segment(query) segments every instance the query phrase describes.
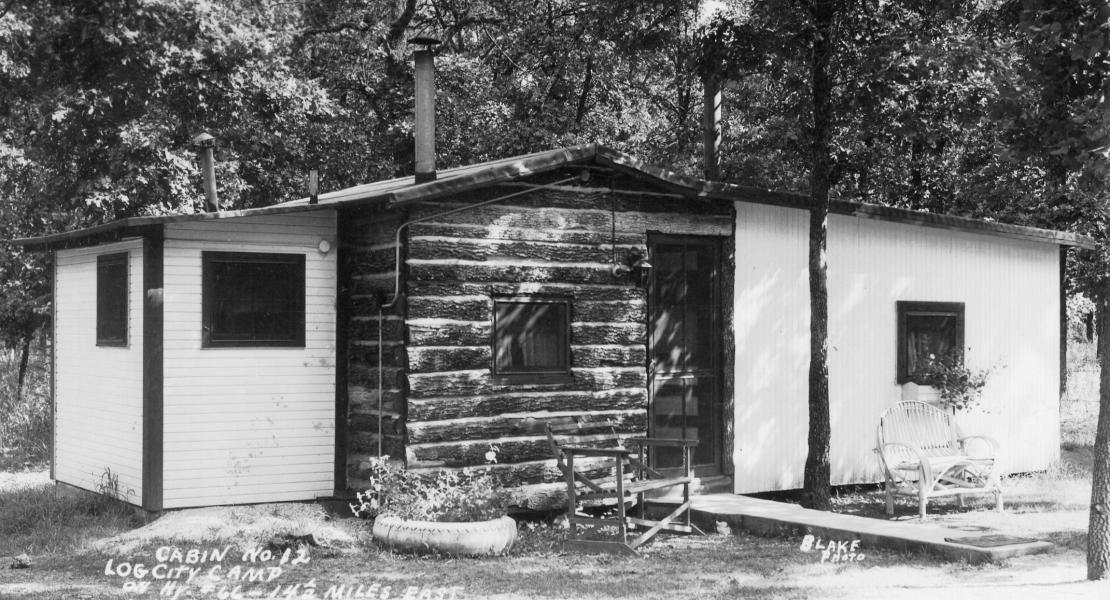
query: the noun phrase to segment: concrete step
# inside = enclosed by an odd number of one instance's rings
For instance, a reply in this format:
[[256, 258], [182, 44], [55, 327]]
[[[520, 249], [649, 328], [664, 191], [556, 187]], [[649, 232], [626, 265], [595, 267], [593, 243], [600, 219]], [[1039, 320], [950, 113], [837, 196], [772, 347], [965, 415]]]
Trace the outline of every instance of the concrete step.
[[867, 553], [867, 548], [887, 548], [901, 550], [921, 550], [953, 560], [965, 560], [970, 563], [998, 562], [1011, 557], [1045, 552], [1054, 546], [1050, 542], [1037, 541], [989, 547], [981, 547], [960, 543], [958, 538], [968, 538], [967, 532], [933, 524], [896, 522], [808, 509], [792, 504], [725, 493], [694, 496], [692, 514], [694, 521], [706, 531], [714, 531], [718, 522], [725, 522], [734, 531], [742, 530], [765, 536], [797, 535], [800, 545], [806, 533], [824, 541], [843, 542], [859, 541], [859, 551]]

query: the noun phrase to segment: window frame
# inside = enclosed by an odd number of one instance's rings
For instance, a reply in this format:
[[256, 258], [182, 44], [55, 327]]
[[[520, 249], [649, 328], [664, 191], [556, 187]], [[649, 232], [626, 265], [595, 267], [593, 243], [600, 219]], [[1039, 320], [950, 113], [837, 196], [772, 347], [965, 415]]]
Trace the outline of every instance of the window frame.
[[[301, 348], [305, 347], [306, 304], [306, 282], [305, 253], [242, 252], [202, 251], [202, 284], [201, 289], [202, 303], [201, 344], [202, 348], [239, 348], [250, 347]], [[218, 262], [246, 264], [274, 263], [293, 266], [296, 270], [291, 297], [292, 302], [291, 311], [293, 318], [291, 338], [241, 339], [225, 338], [219, 332], [214, 337], [213, 326], [216, 314], [216, 296], [213, 292], [216, 285], [213, 264]]]
[[956, 349], [961, 362], [963, 362], [965, 331], [965, 302], [905, 301], [897, 301], [897, 334], [896, 338], [897, 348], [897, 367], [896, 380], [899, 385], [915, 381], [908, 372], [907, 321], [910, 316], [951, 316], [956, 318]]
[[[490, 335], [491, 361], [490, 370], [493, 380], [504, 383], [564, 383], [572, 380], [571, 329], [573, 298], [566, 296], [518, 295], [492, 296], [492, 309]], [[498, 342], [498, 303], [554, 304], [563, 306], [565, 321], [562, 328], [563, 346], [562, 351], [565, 367], [560, 369], [526, 371], [516, 370], [505, 371], [499, 370], [497, 362]]]
[[[129, 347], [130, 317], [130, 252], [121, 252], [98, 255], [96, 265], [96, 300], [95, 345], [99, 347]], [[107, 280], [102, 277], [102, 270], [119, 265], [123, 266], [123, 294], [119, 302], [122, 306], [123, 317], [121, 323], [122, 331], [121, 335], [107, 335], [105, 331], [107, 325], [103, 317], [108, 310], [108, 305], [102, 302], [106, 291]]]

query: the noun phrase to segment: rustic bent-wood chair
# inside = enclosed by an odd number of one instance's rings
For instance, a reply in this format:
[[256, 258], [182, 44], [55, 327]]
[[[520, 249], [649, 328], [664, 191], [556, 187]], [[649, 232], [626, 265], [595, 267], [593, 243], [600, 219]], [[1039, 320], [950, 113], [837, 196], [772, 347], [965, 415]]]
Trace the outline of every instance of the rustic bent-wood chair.
[[[636, 548], [647, 542], [661, 530], [686, 533], [701, 532], [690, 520], [691, 501], [689, 487], [693, 479], [691, 474], [692, 450], [697, 444], [697, 440], [645, 438], [630, 438], [624, 441], [629, 447], [594, 447], [560, 444], [549, 426], [545, 430], [560, 471], [564, 474], [567, 487], [567, 515], [570, 534], [569, 547], [585, 551], [636, 554]], [[680, 505], [664, 517], [657, 519], [648, 518], [645, 512], [645, 493], [657, 490], [664, 490], [681, 485], [682, 493]], [[667, 476], [648, 465], [647, 449], [661, 447], [680, 448], [684, 460], [680, 476]], [[603, 464], [611, 464], [612, 481], [590, 479], [576, 468], [576, 458], [601, 457]], [[578, 534], [577, 525], [614, 526], [618, 531], [618, 539], [614, 541], [581, 539]], [[582, 511], [587, 506], [607, 505], [615, 502], [616, 517], [590, 516]], [[640, 535], [630, 540], [628, 530], [633, 527], [647, 528]], [[636, 504], [636, 516], [628, 516], [629, 504]]]
[[878, 444], [876, 449], [885, 474], [886, 513], [893, 514], [895, 493], [918, 497], [920, 518], [925, 518], [928, 498], [956, 495], [961, 507], [967, 494], [994, 494], [998, 511], [1003, 511], [1001, 480], [1002, 472], [1001, 448], [995, 439], [987, 436], [961, 436], [952, 415], [923, 402], [901, 402], [887, 409], [881, 416], [877, 430]]

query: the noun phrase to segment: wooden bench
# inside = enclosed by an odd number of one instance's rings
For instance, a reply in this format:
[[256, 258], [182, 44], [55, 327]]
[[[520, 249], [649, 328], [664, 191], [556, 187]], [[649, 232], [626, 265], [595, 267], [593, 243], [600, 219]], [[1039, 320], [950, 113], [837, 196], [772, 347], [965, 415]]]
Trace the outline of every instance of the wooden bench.
[[[561, 444], [557, 441], [551, 428], [547, 426], [547, 436], [559, 468], [564, 475], [567, 486], [567, 515], [570, 534], [569, 547], [589, 552], [636, 553], [636, 549], [662, 530], [686, 533], [700, 532], [690, 521], [690, 498], [689, 487], [692, 482], [692, 450], [697, 444], [696, 440], [633, 438], [626, 440], [627, 447], [597, 447]], [[661, 519], [648, 518], [645, 511], [645, 495], [656, 490], [666, 490], [676, 486], [682, 487], [682, 500], [678, 507]], [[681, 449], [683, 463], [680, 476], [666, 475], [648, 465], [648, 450], [661, 447], [676, 447]], [[592, 480], [576, 469], [576, 458], [601, 457], [604, 463], [611, 466], [612, 480]], [[616, 540], [594, 540], [579, 538], [577, 525], [614, 526], [618, 532]], [[584, 507], [613, 504], [616, 514], [612, 517], [586, 515], [583, 511]], [[639, 536], [629, 540], [629, 529], [634, 527], [646, 529]], [[636, 516], [627, 515], [630, 503], [637, 507]]]
[[995, 494], [997, 510], [1003, 511], [1001, 480], [1002, 470], [1001, 450], [997, 441], [987, 436], [960, 436], [952, 415], [922, 402], [901, 402], [889, 408], [881, 415], [877, 431], [878, 444], [876, 448], [885, 476], [886, 513], [894, 514], [894, 494], [915, 496], [918, 500], [920, 517], [925, 518], [928, 498], [956, 495], [961, 507], [967, 494]]

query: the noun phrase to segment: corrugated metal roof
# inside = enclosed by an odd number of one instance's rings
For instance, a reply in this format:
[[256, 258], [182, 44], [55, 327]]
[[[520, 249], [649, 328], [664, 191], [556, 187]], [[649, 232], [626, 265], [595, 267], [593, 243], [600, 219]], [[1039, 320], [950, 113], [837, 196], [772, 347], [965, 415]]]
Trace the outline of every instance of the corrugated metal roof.
[[[521, 178], [574, 164], [591, 162], [611, 167], [664, 187], [678, 195], [709, 200], [752, 202], [805, 209], [811, 205], [810, 197], [802, 194], [779, 192], [687, 177], [665, 169], [647, 164], [629, 155], [594, 144], [585, 144], [438, 171], [436, 181], [418, 184], [410, 177], [386, 180], [352, 187], [319, 195], [317, 204], [310, 204], [307, 198], [259, 208], [211, 213], [134, 217], [80, 230], [30, 238], [15, 239], [13, 243], [27, 247], [54, 247], [107, 237], [117, 238], [127, 235], [139, 235], [145, 229], [167, 223], [210, 220], [326, 209], [367, 204], [385, 203], [395, 206], [435, 199]], [[830, 212], [930, 227], [968, 231], [1093, 249], [1096, 245], [1092, 238], [1071, 233], [859, 203], [832, 201]]]

